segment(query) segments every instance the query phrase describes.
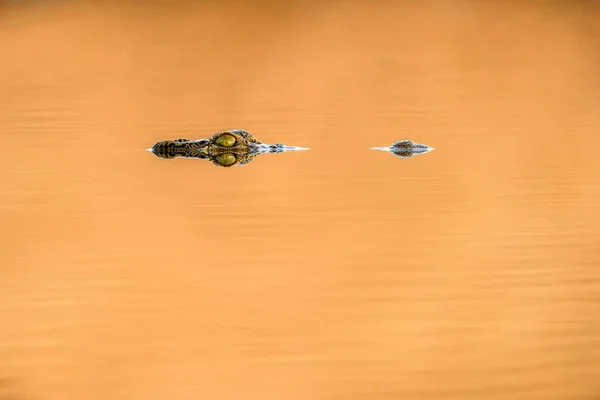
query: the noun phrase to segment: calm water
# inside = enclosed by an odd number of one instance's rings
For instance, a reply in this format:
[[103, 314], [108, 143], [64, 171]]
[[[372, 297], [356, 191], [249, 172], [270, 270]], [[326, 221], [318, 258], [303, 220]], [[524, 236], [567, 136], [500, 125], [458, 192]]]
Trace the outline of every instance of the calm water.
[[[594, 1], [417, 2], [258, 2], [252, 3], [5, 1], [0, 8], [0, 256], [0, 399], [218, 399], [297, 400], [428, 399], [599, 399], [600, 384], [600, 5]], [[161, 139], [210, 137], [215, 131], [246, 129], [264, 142], [309, 147], [310, 151], [262, 155], [244, 167], [216, 168], [207, 161], [190, 159], [161, 160], [144, 150]], [[369, 149], [407, 138], [437, 150], [407, 159]]]

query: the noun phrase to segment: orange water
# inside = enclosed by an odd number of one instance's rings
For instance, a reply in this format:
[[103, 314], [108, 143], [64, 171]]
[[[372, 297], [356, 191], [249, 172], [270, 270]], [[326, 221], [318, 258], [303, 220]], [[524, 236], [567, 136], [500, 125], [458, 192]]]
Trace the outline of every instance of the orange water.
[[[600, 394], [600, 5], [592, 1], [267, 2], [4, 1], [0, 9], [0, 258], [0, 400], [170, 399], [263, 400], [559, 399], [594, 400]], [[234, 127], [248, 130], [264, 142], [310, 147], [311, 151], [262, 155], [244, 167], [216, 168], [206, 160], [161, 160], [144, 150], [159, 140], [183, 137], [197, 139]], [[404, 139], [426, 144], [437, 150], [407, 160], [369, 149]]]

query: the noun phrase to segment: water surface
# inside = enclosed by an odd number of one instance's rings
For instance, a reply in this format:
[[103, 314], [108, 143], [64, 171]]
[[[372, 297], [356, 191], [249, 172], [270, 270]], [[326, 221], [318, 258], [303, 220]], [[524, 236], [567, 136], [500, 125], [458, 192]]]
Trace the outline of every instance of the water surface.
[[[0, 11], [0, 225], [0, 397], [31, 399], [450, 399], [593, 399], [600, 395], [600, 211], [600, 56], [600, 8], [591, 1], [499, 2], [456, 1], [440, 2], [255, 2], [251, 4], [208, 2], [5, 2]], [[309, 151], [261, 155], [248, 165], [222, 169], [195, 159], [162, 160], [144, 150], [159, 140], [180, 138], [201, 139], [226, 129], [246, 129], [263, 142], [308, 147]], [[406, 139], [437, 149], [408, 159], [369, 149]]]

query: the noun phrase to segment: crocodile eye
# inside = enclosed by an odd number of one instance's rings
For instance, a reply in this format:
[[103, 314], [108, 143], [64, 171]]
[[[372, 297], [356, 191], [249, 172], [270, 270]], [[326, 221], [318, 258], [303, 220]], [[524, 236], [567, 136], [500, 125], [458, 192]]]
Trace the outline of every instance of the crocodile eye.
[[223, 147], [233, 147], [236, 143], [236, 137], [228, 133], [224, 133], [217, 138], [216, 141], [217, 144]]
[[228, 167], [234, 165], [237, 161], [237, 159], [235, 155], [231, 153], [224, 153], [226, 154], [221, 154], [215, 157], [215, 161], [220, 165], [226, 167]]

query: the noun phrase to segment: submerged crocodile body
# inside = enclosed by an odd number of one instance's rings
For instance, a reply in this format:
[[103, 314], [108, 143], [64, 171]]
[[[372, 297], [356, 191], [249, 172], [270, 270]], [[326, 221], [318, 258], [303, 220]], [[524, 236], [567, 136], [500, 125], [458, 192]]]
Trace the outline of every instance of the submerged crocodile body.
[[253, 135], [246, 131], [242, 130], [232, 130], [216, 133], [209, 139], [190, 140], [188, 139], [180, 139], [160, 141], [153, 145], [149, 150], [159, 157], [169, 159], [178, 157], [208, 159], [213, 162], [214, 165], [222, 167], [230, 167], [234, 165], [243, 165], [248, 163], [254, 159], [257, 155], [265, 153], [278, 153], [297, 150], [308, 150], [305, 148], [290, 146], [286, 146], [282, 144], [264, 144], [256, 139]]
[[435, 149], [423, 144], [415, 143], [409, 140], [402, 140], [392, 144], [390, 147], [376, 147], [372, 149], [390, 152], [394, 155], [403, 158], [409, 158], [416, 154], [423, 154]]

